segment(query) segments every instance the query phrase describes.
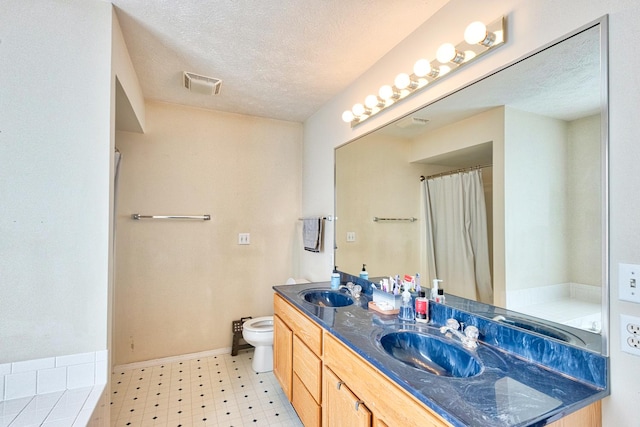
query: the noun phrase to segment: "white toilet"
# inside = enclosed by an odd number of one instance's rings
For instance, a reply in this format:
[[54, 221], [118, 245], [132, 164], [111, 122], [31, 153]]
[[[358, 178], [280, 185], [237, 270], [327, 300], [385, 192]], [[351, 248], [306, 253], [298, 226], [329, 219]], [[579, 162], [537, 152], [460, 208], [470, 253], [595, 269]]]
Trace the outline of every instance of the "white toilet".
[[264, 372], [268, 372], [273, 370], [273, 316], [265, 316], [247, 320], [243, 325], [242, 335], [245, 341], [255, 347], [253, 358], [252, 367], [254, 371], [259, 373]]
[[[258, 373], [265, 372], [269, 372], [273, 370], [273, 316], [265, 316], [247, 320], [243, 325], [242, 334], [245, 341], [255, 347], [252, 365], [253, 370]], [[302, 283], [310, 283], [305, 279], [296, 279], [290, 278], [286, 281], [286, 285]]]

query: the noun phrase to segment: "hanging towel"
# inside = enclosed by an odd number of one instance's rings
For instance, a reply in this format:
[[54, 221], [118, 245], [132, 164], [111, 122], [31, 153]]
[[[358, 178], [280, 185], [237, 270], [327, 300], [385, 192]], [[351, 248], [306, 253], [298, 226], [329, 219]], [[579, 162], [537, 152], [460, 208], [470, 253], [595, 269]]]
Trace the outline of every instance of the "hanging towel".
[[304, 249], [311, 252], [320, 252], [322, 246], [323, 230], [323, 221], [322, 217], [313, 217], [309, 218], [303, 218], [303, 237]]

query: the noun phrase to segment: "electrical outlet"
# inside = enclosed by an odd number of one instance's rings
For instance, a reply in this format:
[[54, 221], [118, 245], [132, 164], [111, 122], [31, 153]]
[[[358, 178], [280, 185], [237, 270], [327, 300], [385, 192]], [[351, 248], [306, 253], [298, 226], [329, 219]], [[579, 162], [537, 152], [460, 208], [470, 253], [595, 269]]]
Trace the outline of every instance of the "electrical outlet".
[[640, 335], [640, 323], [628, 323], [626, 326], [628, 332], [635, 335]]
[[346, 237], [346, 241], [349, 242], [355, 242], [356, 240], [356, 233], [354, 232], [347, 232]]
[[619, 299], [622, 300], [640, 303], [640, 266], [638, 265], [619, 263]]
[[627, 343], [629, 347], [640, 350], [640, 337], [633, 336], [628, 338], [627, 339]]
[[250, 243], [250, 233], [239, 233], [238, 236], [238, 244], [241, 245], [249, 245]]
[[620, 338], [622, 351], [635, 355], [640, 356], [640, 318], [621, 314], [620, 317], [620, 328], [621, 334]]

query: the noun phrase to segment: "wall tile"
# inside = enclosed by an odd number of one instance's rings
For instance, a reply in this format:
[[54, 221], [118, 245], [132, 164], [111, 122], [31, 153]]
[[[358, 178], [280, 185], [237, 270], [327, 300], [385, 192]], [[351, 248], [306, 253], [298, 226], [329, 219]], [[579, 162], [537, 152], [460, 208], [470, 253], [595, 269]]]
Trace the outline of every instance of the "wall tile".
[[77, 365], [92, 363], [95, 361], [95, 352], [89, 352], [87, 353], [83, 353], [71, 355], [61, 356], [55, 358], [55, 366], [57, 367]]
[[6, 363], [4, 364], [0, 364], [0, 376], [3, 375], [5, 375], [11, 373], [11, 365], [10, 363]]
[[101, 361], [97, 361], [95, 364], [95, 384], [106, 384], [108, 377], [108, 364], [106, 360]]
[[17, 373], [35, 371], [42, 369], [52, 368], [55, 367], [55, 358], [44, 358], [42, 359], [37, 359], [12, 363], [11, 369], [11, 373]]
[[67, 388], [70, 389], [93, 386], [95, 381], [95, 363], [86, 363], [88, 364], [75, 365], [67, 367]]
[[101, 351], [96, 351], [95, 354], [95, 361], [107, 361], [108, 359], [108, 354], [109, 354], [108, 350], [103, 350]]
[[37, 373], [37, 394], [47, 393], [64, 390], [67, 388], [67, 368], [63, 367], [55, 368], [39, 370]]
[[36, 371], [32, 371], [30, 372], [26, 372], [11, 374], [5, 376], [5, 394], [4, 399], [9, 400], [36, 395]]

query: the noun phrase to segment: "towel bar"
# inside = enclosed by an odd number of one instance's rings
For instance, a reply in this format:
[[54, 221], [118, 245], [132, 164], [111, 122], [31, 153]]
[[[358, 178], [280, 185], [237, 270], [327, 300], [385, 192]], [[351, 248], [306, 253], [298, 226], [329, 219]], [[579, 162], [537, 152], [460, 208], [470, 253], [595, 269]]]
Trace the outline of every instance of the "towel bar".
[[[334, 219], [334, 217], [330, 215], [328, 216], [319, 217], [323, 220], [329, 221], [333, 221]], [[301, 217], [297, 219], [299, 220], [303, 220], [309, 218], [317, 218], [315, 217]]]
[[417, 221], [417, 218], [413, 217], [407, 218], [386, 218], [374, 217], [373, 220], [375, 222], [394, 221], [398, 221], [413, 222]]
[[205, 220], [210, 220], [210, 215], [188, 215], [184, 216], [176, 215], [164, 215], [166, 216], [158, 215], [148, 215], [132, 214], [131, 216], [133, 220], [148, 219], [182, 219]]

